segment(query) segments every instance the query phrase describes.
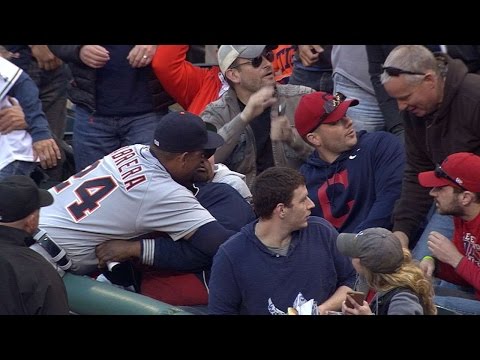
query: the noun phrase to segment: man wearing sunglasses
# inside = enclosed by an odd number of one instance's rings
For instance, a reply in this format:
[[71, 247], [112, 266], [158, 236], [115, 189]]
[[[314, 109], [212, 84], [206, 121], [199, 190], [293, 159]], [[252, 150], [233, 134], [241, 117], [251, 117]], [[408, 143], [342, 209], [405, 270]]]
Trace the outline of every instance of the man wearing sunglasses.
[[312, 92], [310, 88], [294, 85], [277, 85], [274, 76], [272, 47], [265, 45], [222, 45], [218, 52], [218, 64], [231, 88], [218, 100], [208, 105], [202, 115], [203, 121], [213, 125], [226, 143], [215, 152], [215, 160], [225, 164], [232, 170], [246, 175], [246, 183], [250, 188], [256, 175], [273, 166], [285, 166], [297, 169], [313, 149], [303, 142], [294, 127], [294, 112], [302, 95]]
[[352, 120], [346, 114], [349, 107], [357, 105], [359, 100], [345, 98], [340, 92], [333, 95], [322, 92], [303, 95], [295, 114], [295, 122], [297, 130], [304, 140], [314, 147], [314, 151], [300, 170], [305, 177], [309, 196], [315, 204], [311, 214], [326, 218], [339, 232], [358, 232], [366, 228], [375, 227], [392, 228], [391, 216], [395, 202], [399, 197], [405, 160], [404, 151], [399, 139], [392, 134], [381, 131], [369, 133], [365, 131], [355, 132]]
[[[437, 165], [435, 170], [418, 173], [419, 184], [427, 188], [431, 188], [430, 193], [440, 214], [453, 216], [454, 222], [454, 233], [451, 241], [447, 237], [436, 231], [429, 232], [427, 244], [432, 256], [427, 256], [421, 261], [420, 266], [427, 275], [436, 277], [450, 283], [450, 286], [442, 282], [435, 289], [435, 300], [436, 304], [462, 314], [480, 314], [480, 156], [466, 152], [459, 152], [448, 156], [441, 165]], [[451, 284], [459, 285], [453, 289]]]
[[[455, 60], [444, 54], [433, 55], [426, 47], [419, 45], [403, 45], [395, 48], [388, 56], [384, 64], [381, 80], [388, 94], [396, 99], [404, 123], [407, 162], [402, 185], [402, 195], [395, 208], [393, 229], [404, 245], [411, 248], [415, 245], [416, 235], [430, 208], [433, 214], [432, 200], [427, 190], [419, 185], [417, 177], [418, 173], [435, 169], [435, 164], [441, 163], [449, 154], [460, 151], [466, 151], [480, 154], [480, 76], [468, 73], [468, 69], [461, 60]], [[435, 213], [431, 219], [412, 254], [418, 259], [429, 253], [426, 247], [427, 234], [434, 229], [451, 238], [453, 227], [452, 218]]]

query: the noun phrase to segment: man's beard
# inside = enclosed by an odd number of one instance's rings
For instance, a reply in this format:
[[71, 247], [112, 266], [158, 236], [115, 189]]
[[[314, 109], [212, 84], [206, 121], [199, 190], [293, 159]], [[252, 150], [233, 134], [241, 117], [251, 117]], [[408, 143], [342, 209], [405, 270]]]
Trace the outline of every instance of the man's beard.
[[450, 204], [449, 208], [443, 209], [441, 207], [437, 207], [437, 210], [440, 215], [449, 215], [457, 217], [461, 217], [461, 216], [465, 215], [464, 211], [462, 207], [456, 204], [454, 205]]

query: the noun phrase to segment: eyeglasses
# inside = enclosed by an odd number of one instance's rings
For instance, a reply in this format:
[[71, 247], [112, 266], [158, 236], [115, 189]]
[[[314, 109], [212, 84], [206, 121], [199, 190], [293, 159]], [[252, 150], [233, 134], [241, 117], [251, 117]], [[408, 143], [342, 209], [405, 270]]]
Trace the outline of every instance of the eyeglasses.
[[438, 164], [437, 163], [434, 172], [435, 176], [439, 178], [444, 178], [448, 180], [465, 191], [469, 191], [467, 189], [460, 184], [443, 170], [443, 168]]
[[410, 71], [401, 69], [394, 67], [388, 67], [390, 66], [384, 67], [382, 65], [382, 70], [384, 71], [390, 76], [398, 77], [399, 76], [402, 74], [415, 75], [426, 75], [425, 73], [417, 72]]
[[274, 55], [272, 51], [268, 50], [263, 52], [262, 55], [259, 56], [249, 60], [249, 61], [238, 64], [234, 66], [231, 66], [230, 69], [233, 69], [238, 67], [242, 65], [251, 64], [253, 68], [259, 68], [263, 61], [263, 58], [266, 58], [271, 63], [274, 59]]
[[342, 102], [346, 100], [346, 96], [342, 93], [338, 92], [336, 92], [332, 99], [330, 94], [325, 94], [321, 97], [325, 100], [323, 107], [325, 113], [321, 116], [316, 124], [314, 124], [313, 128], [307, 132], [311, 132], [321, 125], [327, 118]]
[[322, 124], [331, 113], [344, 101], [345, 101], [346, 97], [343, 93], [337, 92], [333, 97], [332, 99], [327, 99], [327, 94], [323, 95], [323, 99], [325, 100], [323, 107], [325, 111], [325, 112], [320, 118], [317, 127]]

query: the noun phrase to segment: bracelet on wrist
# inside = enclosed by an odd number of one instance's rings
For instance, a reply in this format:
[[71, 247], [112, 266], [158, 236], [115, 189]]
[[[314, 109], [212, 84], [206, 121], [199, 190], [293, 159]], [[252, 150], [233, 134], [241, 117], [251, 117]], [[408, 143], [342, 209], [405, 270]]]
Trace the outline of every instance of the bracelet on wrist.
[[433, 261], [435, 261], [435, 260], [432, 256], [428, 255], [426, 256], [425, 256], [421, 259], [424, 260], [429, 259]]

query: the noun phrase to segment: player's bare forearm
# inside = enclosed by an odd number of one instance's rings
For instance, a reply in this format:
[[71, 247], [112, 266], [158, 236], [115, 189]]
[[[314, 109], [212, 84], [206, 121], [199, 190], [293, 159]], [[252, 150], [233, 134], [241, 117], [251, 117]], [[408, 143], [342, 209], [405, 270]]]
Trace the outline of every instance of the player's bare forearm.
[[97, 246], [95, 250], [99, 263], [100, 268], [104, 267], [107, 262], [112, 261], [122, 262], [131, 259], [140, 258], [141, 254], [141, 246], [140, 241], [118, 240], [109, 240]]

